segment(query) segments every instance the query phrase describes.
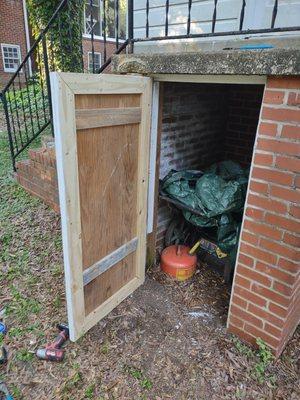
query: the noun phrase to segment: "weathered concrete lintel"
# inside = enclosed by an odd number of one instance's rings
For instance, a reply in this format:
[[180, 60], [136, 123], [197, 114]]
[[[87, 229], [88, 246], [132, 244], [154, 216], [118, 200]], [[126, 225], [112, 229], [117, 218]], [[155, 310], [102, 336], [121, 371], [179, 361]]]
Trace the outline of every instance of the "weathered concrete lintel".
[[112, 60], [112, 70], [116, 73], [137, 73], [146, 75], [161, 74], [189, 74], [214, 75], [300, 75], [300, 50], [296, 49], [270, 49], [266, 50], [233, 50], [188, 52], [184, 53], [144, 54], [118, 55], [114, 56]]

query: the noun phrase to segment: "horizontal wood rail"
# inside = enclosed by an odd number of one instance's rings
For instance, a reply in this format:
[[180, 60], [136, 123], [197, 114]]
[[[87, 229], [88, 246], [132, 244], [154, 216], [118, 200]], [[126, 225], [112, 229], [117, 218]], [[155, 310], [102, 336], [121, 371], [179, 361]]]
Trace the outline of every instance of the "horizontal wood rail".
[[112, 267], [137, 249], [138, 241], [138, 237], [133, 239], [102, 259], [87, 269], [83, 273], [83, 282], [84, 286], [86, 285]]
[[78, 109], [75, 111], [76, 121], [76, 125], [77, 129], [87, 129], [104, 127], [109, 126], [113, 126], [139, 123], [141, 120], [141, 107], [129, 107], [127, 108], [114, 108], [92, 109]]

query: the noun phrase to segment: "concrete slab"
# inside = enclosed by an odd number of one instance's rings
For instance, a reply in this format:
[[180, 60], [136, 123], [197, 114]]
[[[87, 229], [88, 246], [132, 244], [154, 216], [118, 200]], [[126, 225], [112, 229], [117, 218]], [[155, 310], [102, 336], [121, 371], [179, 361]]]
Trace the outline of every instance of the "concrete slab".
[[204, 51], [190, 52], [141, 54], [121, 55], [114, 56], [112, 60], [112, 70], [116, 73], [137, 73], [146, 75], [159, 74], [188, 74], [213, 75], [300, 75], [300, 52], [299, 48], [283, 49], [278, 49], [256, 50], [242, 50], [238, 49], [230, 50]]

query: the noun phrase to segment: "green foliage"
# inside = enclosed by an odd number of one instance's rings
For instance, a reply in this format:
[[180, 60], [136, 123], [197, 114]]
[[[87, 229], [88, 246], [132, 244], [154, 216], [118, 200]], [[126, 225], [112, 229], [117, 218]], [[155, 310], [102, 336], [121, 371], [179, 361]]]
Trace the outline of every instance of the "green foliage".
[[146, 377], [145, 376], [143, 372], [138, 369], [129, 366], [125, 366], [125, 371], [134, 378], [139, 381], [140, 386], [144, 389], [149, 390], [151, 389], [153, 385], [151, 381]]
[[[39, 333], [39, 323], [37, 323], [23, 327], [11, 327], [8, 332], [8, 335], [10, 339], [15, 338], [20, 338], [24, 336], [28, 333], [33, 333], [31, 332]], [[45, 334], [42, 331], [43, 335]]]
[[105, 355], [108, 354], [109, 350], [109, 343], [107, 342], [105, 342], [101, 347], [100, 349], [101, 353]]
[[244, 344], [237, 338], [233, 338], [233, 342], [236, 348], [240, 354], [246, 356], [249, 362], [254, 361], [254, 365], [251, 369], [251, 375], [261, 384], [267, 380], [272, 386], [275, 382], [274, 376], [270, 376], [267, 372], [268, 368], [274, 359], [274, 357], [271, 350], [261, 338], [256, 338], [256, 343], [258, 347], [258, 352], [253, 351], [250, 347]]
[[62, 397], [63, 399], [67, 398], [69, 399], [70, 397], [65, 395], [71, 392], [75, 389], [82, 387], [83, 383], [83, 379], [82, 374], [79, 370], [79, 366], [80, 365], [76, 364], [72, 367], [74, 368], [71, 372], [71, 374], [64, 383], [60, 391], [63, 396]]
[[58, 294], [54, 299], [53, 302], [53, 307], [55, 310], [59, 310], [61, 306], [62, 303], [61, 298]]
[[[258, 353], [259, 361], [255, 364], [254, 369], [254, 374], [259, 383], [263, 383], [265, 381], [266, 377], [266, 373], [267, 369], [271, 363], [274, 359], [274, 357], [270, 349], [266, 344], [261, 338], [257, 338], [256, 342], [258, 346]], [[270, 383], [274, 383], [274, 377], [269, 377]]]
[[37, 314], [41, 311], [41, 307], [38, 301], [34, 299], [23, 296], [14, 286], [11, 286], [12, 301], [8, 305], [5, 310], [6, 315], [11, 315], [15, 317], [18, 321], [23, 322], [27, 321], [30, 314]]
[[17, 351], [16, 356], [17, 360], [25, 362], [30, 362], [32, 361], [34, 357], [33, 353], [30, 352], [26, 349], [22, 349]]
[[90, 384], [85, 390], [85, 398], [88, 399], [93, 399], [94, 397], [95, 388], [95, 384]]
[[10, 386], [11, 395], [12, 394], [14, 399], [17, 400], [22, 398], [22, 394], [20, 388], [16, 387], [18, 386], [12, 385], [14, 386]]
[[[46, 36], [46, 40], [48, 49], [50, 66], [51, 69], [73, 72], [82, 72], [82, 38], [83, 20], [84, 0], [68, 0], [66, 6], [59, 12], [59, 16], [53, 22]], [[45, 1], [35, 0], [27, 0], [30, 21], [34, 38], [37, 38], [43, 28], [44, 29], [62, 0], [49, 0]], [[38, 49], [41, 53], [41, 48]]]
[[233, 339], [233, 342], [235, 346], [239, 353], [249, 358], [253, 357], [254, 355], [254, 353], [252, 349], [248, 346], [243, 343], [238, 339], [235, 336]]

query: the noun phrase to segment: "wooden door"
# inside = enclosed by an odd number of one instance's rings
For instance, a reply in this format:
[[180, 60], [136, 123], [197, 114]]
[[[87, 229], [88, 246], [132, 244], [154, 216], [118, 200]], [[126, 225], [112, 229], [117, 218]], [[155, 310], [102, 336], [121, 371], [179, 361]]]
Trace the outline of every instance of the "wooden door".
[[143, 283], [145, 274], [148, 167], [151, 95], [152, 87], [150, 78], [135, 76], [74, 74], [70, 73], [51, 73], [52, 99], [62, 227], [68, 320], [71, 340], [75, 341]]

